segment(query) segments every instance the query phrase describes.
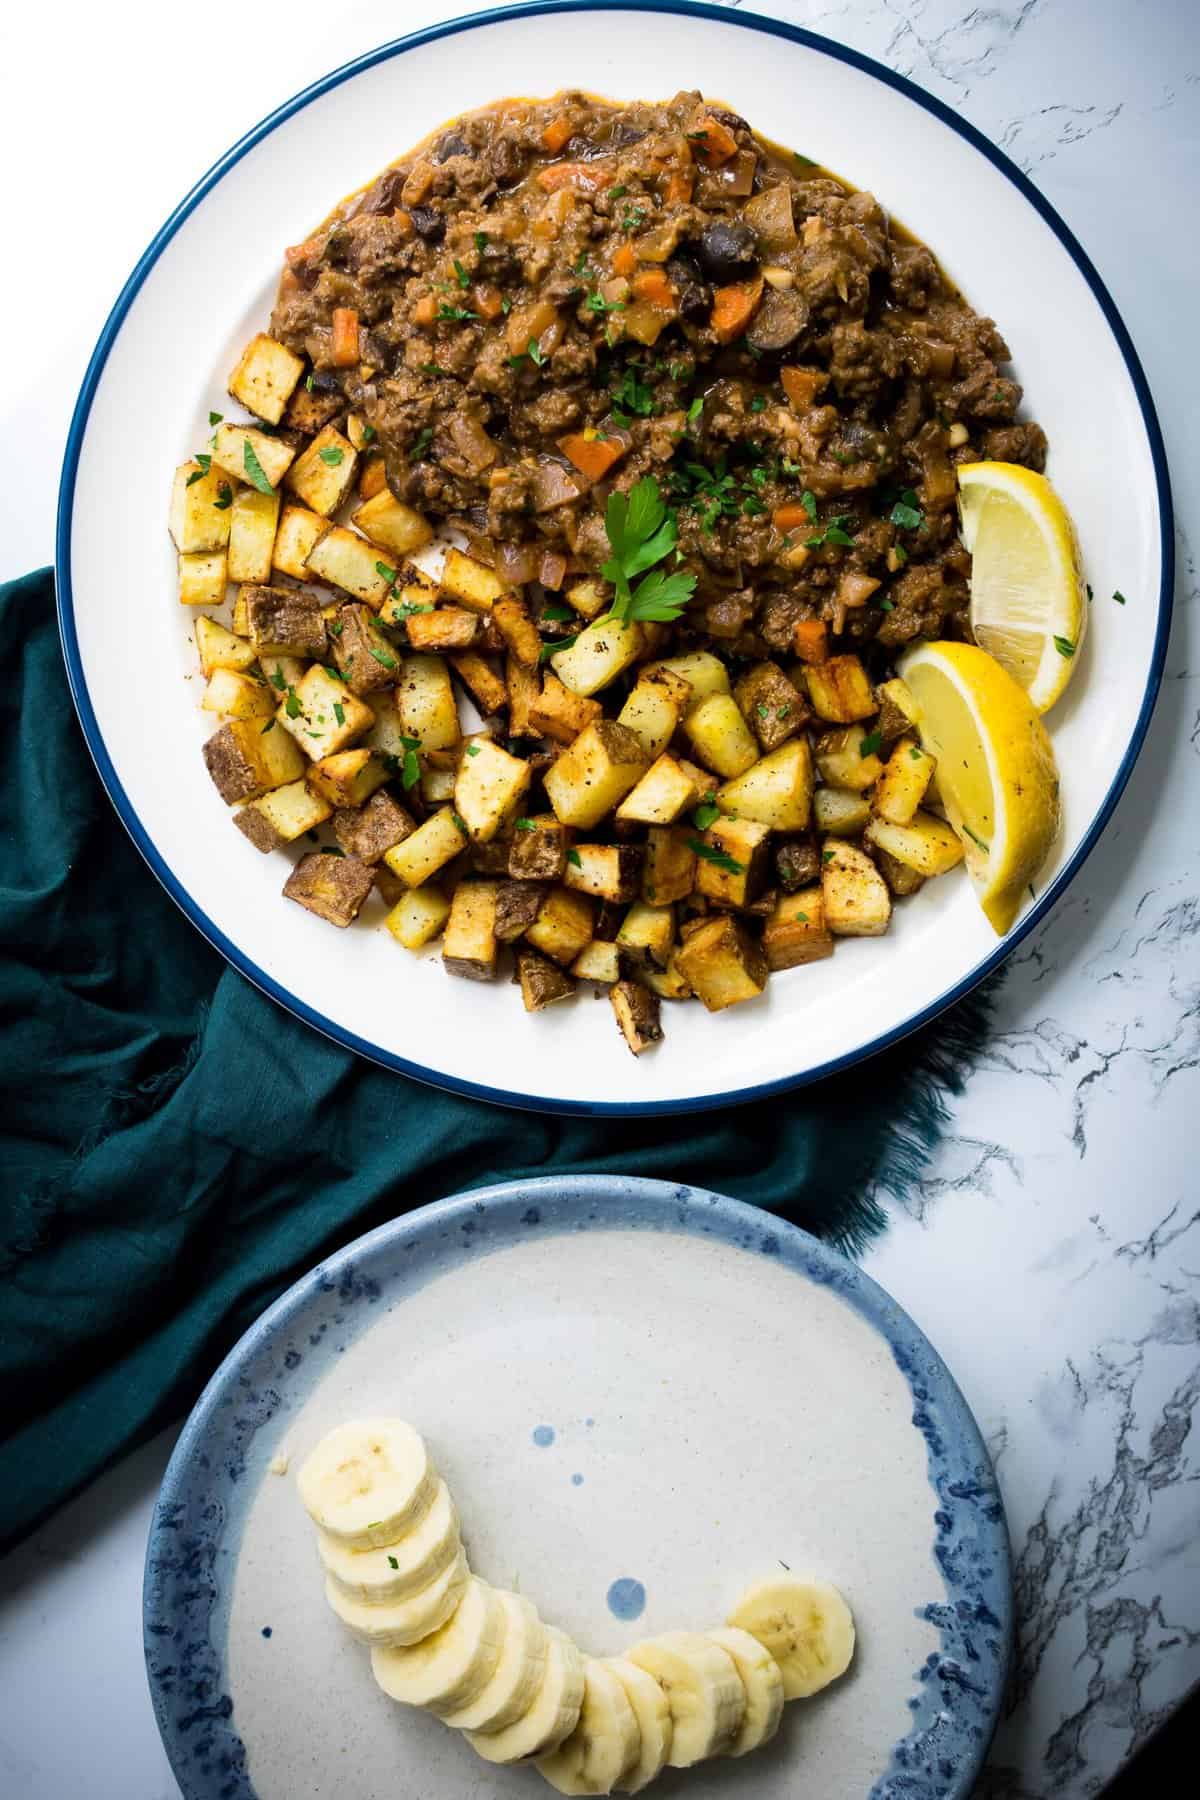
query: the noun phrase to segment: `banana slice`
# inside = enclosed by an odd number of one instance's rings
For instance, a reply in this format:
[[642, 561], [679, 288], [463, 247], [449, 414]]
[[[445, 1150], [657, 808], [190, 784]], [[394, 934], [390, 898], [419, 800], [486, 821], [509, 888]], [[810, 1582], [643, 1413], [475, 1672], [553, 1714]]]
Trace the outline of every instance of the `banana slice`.
[[579, 1718], [573, 1731], [557, 1749], [539, 1759], [537, 1768], [551, 1786], [564, 1795], [606, 1795], [639, 1758], [640, 1732], [632, 1704], [620, 1679], [600, 1661], [587, 1657], [584, 1663], [584, 1693]]
[[460, 1547], [460, 1521], [445, 1481], [438, 1480], [430, 1510], [396, 1544], [378, 1549], [355, 1550], [324, 1532], [318, 1532], [318, 1549], [326, 1572], [335, 1585], [350, 1598], [376, 1605], [407, 1598], [425, 1588], [455, 1560]]
[[510, 1592], [497, 1592], [505, 1617], [500, 1657], [491, 1678], [475, 1699], [463, 1707], [441, 1713], [444, 1724], [464, 1731], [497, 1732], [519, 1719], [530, 1707], [544, 1678], [547, 1652], [547, 1633], [533, 1605], [526, 1599]]
[[747, 1632], [769, 1650], [779, 1666], [787, 1700], [812, 1696], [845, 1672], [855, 1648], [855, 1629], [850, 1609], [837, 1589], [828, 1583], [791, 1578], [761, 1582], [745, 1592], [726, 1623]]
[[627, 1652], [627, 1659], [650, 1674], [665, 1691], [673, 1723], [672, 1745], [667, 1759], [671, 1767], [686, 1767], [727, 1750], [740, 1728], [746, 1703], [744, 1689], [729, 1654], [701, 1634], [678, 1631], [640, 1642]]
[[381, 1547], [396, 1542], [423, 1516], [433, 1501], [437, 1477], [422, 1439], [412, 1426], [399, 1419], [381, 1418], [347, 1423], [330, 1432], [309, 1455], [298, 1474], [301, 1501], [318, 1527], [329, 1535], [353, 1548]]
[[493, 1675], [500, 1656], [506, 1616], [495, 1589], [472, 1575], [453, 1614], [437, 1631], [407, 1647], [376, 1647], [371, 1654], [372, 1670], [377, 1683], [393, 1701], [439, 1713], [465, 1706], [477, 1697]]
[[742, 1724], [725, 1754], [735, 1757], [742, 1756], [764, 1744], [775, 1735], [781, 1720], [785, 1701], [783, 1680], [779, 1667], [770, 1651], [746, 1631], [727, 1626], [704, 1634], [729, 1654], [745, 1690], [746, 1703]]
[[666, 1762], [671, 1746], [673, 1727], [667, 1696], [657, 1681], [643, 1669], [623, 1658], [605, 1658], [605, 1664], [623, 1685], [639, 1727], [640, 1742], [637, 1760], [624, 1774], [617, 1786], [620, 1792], [637, 1793], [657, 1777]]
[[508, 1764], [546, 1754], [568, 1738], [578, 1722], [584, 1694], [584, 1662], [574, 1643], [562, 1632], [547, 1626], [547, 1656], [542, 1684], [527, 1711], [511, 1725], [494, 1733], [468, 1732], [468, 1740], [480, 1756], [491, 1763]]
[[455, 1612], [470, 1576], [465, 1555], [460, 1548], [454, 1562], [426, 1588], [405, 1599], [377, 1605], [363, 1603], [348, 1596], [328, 1578], [326, 1582], [326, 1597], [333, 1610], [352, 1634], [371, 1647], [403, 1647], [415, 1644], [440, 1629]]

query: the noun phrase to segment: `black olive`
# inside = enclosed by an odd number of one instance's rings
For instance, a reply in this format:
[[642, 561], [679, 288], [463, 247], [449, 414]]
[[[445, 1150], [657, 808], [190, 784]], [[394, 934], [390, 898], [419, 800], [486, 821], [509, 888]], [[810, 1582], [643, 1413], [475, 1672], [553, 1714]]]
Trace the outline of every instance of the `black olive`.
[[439, 164], [444, 163], [453, 156], [471, 156], [473, 153], [469, 144], [460, 134], [451, 131], [438, 140], [434, 152], [435, 159]]
[[684, 319], [693, 323], [707, 323], [712, 306], [712, 290], [710, 284], [704, 280], [698, 264], [691, 255], [677, 251], [666, 263], [666, 273], [677, 291], [679, 312]]
[[446, 223], [444, 215], [432, 208], [421, 206], [414, 206], [410, 213], [414, 230], [427, 243], [440, 243], [445, 235]]
[[742, 279], [753, 271], [757, 257], [757, 239], [753, 230], [740, 220], [717, 220], [705, 230], [699, 244], [699, 259], [706, 274], [717, 283], [724, 284]]
[[763, 352], [780, 351], [792, 344], [808, 326], [809, 307], [801, 297], [788, 290], [769, 290], [746, 332], [747, 341], [756, 349]]

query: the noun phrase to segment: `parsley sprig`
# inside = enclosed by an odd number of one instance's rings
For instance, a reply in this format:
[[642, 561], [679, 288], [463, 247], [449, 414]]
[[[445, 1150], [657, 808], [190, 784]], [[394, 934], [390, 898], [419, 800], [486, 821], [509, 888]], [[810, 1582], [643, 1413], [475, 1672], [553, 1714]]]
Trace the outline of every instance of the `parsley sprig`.
[[612, 555], [600, 571], [616, 590], [612, 613], [618, 620], [671, 622], [678, 618], [695, 590], [696, 577], [680, 570], [670, 574], [656, 567], [677, 547], [677, 528], [674, 514], [668, 510], [656, 479], [649, 475], [635, 484], [628, 495], [615, 491], [608, 499], [605, 520]]

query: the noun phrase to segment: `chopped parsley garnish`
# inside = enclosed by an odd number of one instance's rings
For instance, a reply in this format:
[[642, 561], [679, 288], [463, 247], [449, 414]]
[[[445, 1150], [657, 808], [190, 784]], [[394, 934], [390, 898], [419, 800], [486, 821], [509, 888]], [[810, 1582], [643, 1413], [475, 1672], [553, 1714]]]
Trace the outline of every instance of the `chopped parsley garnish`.
[[860, 743], [860, 757], [864, 759], [873, 755], [879, 750], [882, 744], [882, 737], [880, 732], [876, 731], [864, 736]]
[[469, 834], [465, 823], [457, 812], [452, 811], [451, 816], [456, 827], [464, 837], [468, 837]]
[[397, 577], [397, 573], [396, 569], [382, 561], [376, 561], [375, 565], [375, 569], [377, 573], [390, 583], [395, 584]]
[[822, 851], [822, 861], [826, 866], [834, 860], [834, 851], [827, 849]]
[[436, 316], [437, 321], [444, 322], [463, 322], [476, 320], [479, 315], [473, 310], [457, 306], [453, 306], [443, 302], [439, 306]]
[[264, 735], [275, 727], [277, 722], [275, 718], [271, 716], [263, 726], [259, 735]]
[[725, 872], [737, 875], [745, 872], [745, 866], [732, 857], [728, 853], [708, 844], [697, 838], [688, 838], [687, 843], [689, 848], [698, 856]]
[[767, 402], [765, 396], [757, 395], [751, 400], [750, 411], [755, 414], [761, 413], [765, 410]]
[[474, 757], [480, 753], [480, 747], [476, 744], [469, 744], [466, 748], [466, 752], [469, 756]]
[[406, 791], [410, 789], [419, 781], [421, 772], [418, 754], [420, 739], [402, 735], [401, 740], [404, 750], [401, 776], [402, 784]]
[[486, 248], [489, 242], [487, 234], [480, 229], [473, 234], [473, 241], [478, 252], [482, 253]]
[[776, 710], [776, 719], [781, 722], [786, 720], [790, 716], [792, 709], [790, 703], [781, 706]]
[[275, 490], [265, 473], [248, 435], [243, 441], [243, 465], [248, 480], [259, 491], [268, 495], [273, 495]]
[[512, 301], [510, 296], [506, 295], [501, 298], [501, 308], [503, 316], [508, 316], [511, 311]]
[[625, 195], [628, 191], [627, 186], [623, 184], [619, 184], [609, 189], [609, 198], [615, 200]]
[[[1118, 590], [1114, 590], [1112, 597], [1115, 602], [1123, 606], [1126, 604], [1126, 597]], [[1089, 600], [1091, 597], [1091, 591], [1089, 587]]]
[[615, 402], [630, 414], [645, 417], [652, 413], [654, 402], [653, 389], [639, 380], [635, 369], [628, 367], [612, 391]]
[[310, 371], [305, 378], [304, 385], [307, 392], [312, 393], [315, 389], [315, 381], [313, 372]]
[[621, 229], [626, 232], [636, 231], [645, 220], [645, 212], [639, 208], [629, 208], [623, 214], [620, 221]]
[[204, 477], [210, 470], [212, 458], [208, 453], [196, 454], [194, 459], [199, 467], [189, 475], [186, 485], [189, 487]]
[[333, 680], [344, 683], [346, 678], [342, 672], [338, 668], [331, 664], [323, 664], [322, 667], [325, 673]]
[[573, 866], [578, 867], [582, 867], [582, 860], [577, 850], [573, 848], [567, 851], [567, 861]]
[[340, 728], [345, 726], [345, 713], [342, 703], [334, 701], [333, 710], [336, 721]]
[[535, 821], [526, 817], [522, 817], [515, 820], [515, 829], [522, 831], [534, 831], [538, 829]]
[[[668, 510], [656, 479], [649, 475], [635, 484], [629, 494], [612, 492], [607, 503], [605, 522], [612, 554], [600, 572], [616, 589], [612, 612], [616, 619], [670, 622], [678, 618], [696, 588], [695, 576], [679, 571], [669, 574], [655, 567], [677, 547], [676, 516]], [[643, 577], [634, 588], [632, 584], [638, 576]]]
[[285, 702], [285, 709], [288, 717], [294, 719], [301, 715], [302, 707], [293, 687], [289, 684], [287, 688], [287, 696]]
[[394, 1556], [388, 1553], [387, 1560], [389, 1565], [393, 1570], [398, 1570], [399, 1566], [398, 1559]]
[[804, 912], [798, 912], [794, 917], [794, 921], [807, 924], [809, 921], [808, 915]]
[[855, 523], [852, 515], [835, 515], [822, 530], [804, 540], [805, 548], [816, 548], [829, 544], [845, 547], [853, 545], [855, 538], [847, 531], [846, 527]]
[[216, 510], [226, 510], [231, 506], [233, 498], [232, 488], [228, 482], [221, 482], [218, 491], [218, 497], [213, 503]]
[[1053, 640], [1055, 647], [1063, 657], [1070, 658], [1074, 656], [1077, 647], [1074, 641], [1064, 636], [1055, 635]]
[[538, 367], [543, 366], [548, 359], [546, 353], [542, 351], [536, 338], [531, 337], [528, 342], [526, 353], [533, 364]]
[[393, 669], [398, 666], [395, 658], [388, 652], [371, 642], [367, 647], [374, 659], [387, 669]]
[[574, 617], [573, 609], [565, 604], [554, 602], [544, 604], [541, 616], [543, 620], [554, 622], [566, 622]]
[[330, 446], [323, 449], [319, 452], [320, 460], [328, 466], [335, 467], [342, 463], [344, 456], [342, 449], [336, 446]]
[[223, 420], [224, 415], [219, 412], [210, 410], [208, 417], [208, 421], [210, 426], [214, 427], [220, 424]]
[[910, 748], [910, 760], [917, 762], [922, 759], [923, 753], [921, 749], [915, 745]]
[[330, 635], [336, 638], [340, 638], [344, 630], [344, 624], [340, 621], [330, 621], [327, 625], [327, 629]]
[[699, 830], [707, 830], [720, 816], [720, 809], [711, 799], [707, 798], [692, 811], [692, 818], [693, 822]]
[[890, 523], [900, 528], [915, 530], [924, 528], [925, 522], [924, 515], [919, 507], [915, 491], [910, 488], [903, 490], [899, 498], [892, 507], [889, 516]]
[[692, 400], [687, 413], [687, 422], [689, 426], [695, 423], [702, 413], [704, 403], [703, 396], [698, 395]]
[[360, 427], [360, 435], [363, 443], [368, 444], [374, 441], [377, 435], [375, 428], [367, 422]]
[[426, 375], [440, 377], [448, 375], [448, 371], [443, 368], [435, 362], [428, 362], [420, 366], [419, 372]]
[[433, 434], [431, 427], [426, 426], [419, 433], [413, 444], [411, 453], [414, 458], [419, 457], [431, 442]]
[[758, 716], [765, 721], [770, 717], [769, 709], [765, 703], [759, 703], [756, 708]]
[[585, 305], [593, 314], [602, 315], [623, 309], [625, 304], [623, 300], [609, 301], [604, 298], [598, 290], [594, 290], [586, 296]]
[[287, 685], [285, 681], [282, 669], [278, 664], [270, 676], [271, 683], [278, 690], [282, 692]]
[[455, 258], [452, 263], [459, 286], [464, 290], [470, 289], [471, 277], [459, 259]]

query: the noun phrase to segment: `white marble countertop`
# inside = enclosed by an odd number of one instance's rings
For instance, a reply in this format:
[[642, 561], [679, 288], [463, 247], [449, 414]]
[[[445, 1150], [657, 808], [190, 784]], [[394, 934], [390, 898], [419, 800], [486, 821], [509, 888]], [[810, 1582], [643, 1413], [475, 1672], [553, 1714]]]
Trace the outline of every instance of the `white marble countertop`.
[[[1199, 587], [1191, 545], [1200, 535], [1200, 377], [1190, 337], [1200, 283], [1200, 18], [1186, 0], [756, 0], [754, 4], [871, 53], [961, 110], [1031, 174], [1088, 248], [1133, 333], [1159, 406], [1175, 481], [1181, 574], [1166, 680], [1145, 750], [1112, 825], [1067, 899], [1013, 960], [991, 1041], [925, 1181], [868, 1262], [941, 1348], [981, 1422], [998, 1466], [1017, 1557], [1020, 1650], [1011, 1701], [979, 1793], [995, 1800], [1094, 1795], [1200, 1676], [1200, 1343], [1200, 1203], [1193, 1163], [1200, 1090], [1200, 863], [1193, 787], [1200, 772]], [[128, 270], [181, 194], [251, 121], [331, 66], [410, 26], [475, 9], [468, 3], [294, 0], [289, 10], [242, 8], [234, 16], [127, 0], [117, 11], [70, 0], [65, 8], [8, 8], [0, 33], [8, 152], [0, 172], [8, 244], [59, 255], [64, 215], [72, 221], [69, 278], [39, 297], [41, 344], [6, 362], [4, 575], [50, 561], [56, 476], [72, 401], [97, 331]], [[175, 1434], [169, 1432], [118, 1468], [0, 1565], [0, 1791], [21, 1800], [179, 1800], [152, 1718], [141, 1658], [140, 1570], [152, 1503]], [[0, 342], [28, 344], [13, 284], [0, 295]]]

